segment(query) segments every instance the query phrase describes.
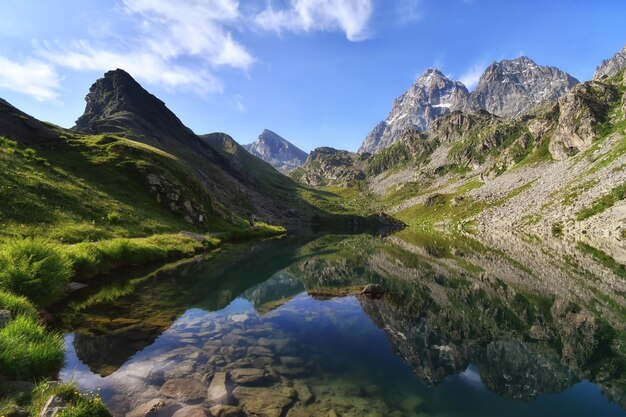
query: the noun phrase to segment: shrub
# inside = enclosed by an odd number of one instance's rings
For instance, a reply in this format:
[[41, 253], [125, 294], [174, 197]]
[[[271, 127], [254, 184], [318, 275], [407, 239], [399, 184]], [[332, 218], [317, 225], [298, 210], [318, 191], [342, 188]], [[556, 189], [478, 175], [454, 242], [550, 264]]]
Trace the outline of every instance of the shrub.
[[122, 216], [119, 212], [115, 211], [110, 211], [112, 212], [108, 212], [106, 217], [108, 222], [111, 223], [118, 223], [122, 220]]
[[67, 285], [72, 274], [72, 267], [70, 259], [65, 255], [63, 249], [58, 245], [42, 239], [32, 239], [28, 238], [10, 241], [0, 248], [0, 287], [17, 294], [26, 296], [37, 305], [46, 305], [56, 300]]
[[35, 308], [25, 297], [16, 295], [0, 290], [0, 309], [5, 309], [11, 311], [13, 317], [24, 315], [35, 318], [37, 314], [37, 312]]
[[552, 224], [551, 228], [551, 232], [554, 237], [562, 237], [563, 235], [563, 224], [559, 222]]
[[64, 354], [63, 342], [60, 336], [49, 332], [32, 318], [24, 316], [19, 316], [0, 331], [0, 373], [10, 378], [22, 380], [31, 380], [55, 375], [63, 364]]

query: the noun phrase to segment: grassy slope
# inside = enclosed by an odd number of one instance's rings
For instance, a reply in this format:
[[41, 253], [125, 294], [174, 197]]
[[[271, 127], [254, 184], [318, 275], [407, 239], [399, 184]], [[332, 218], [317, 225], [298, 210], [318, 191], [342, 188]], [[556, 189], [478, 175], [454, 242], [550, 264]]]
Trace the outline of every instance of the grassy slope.
[[6, 203], [0, 206], [0, 239], [21, 236], [42, 236], [68, 243], [119, 237], [138, 237], [184, 230], [198, 230], [164, 207], [158, 204], [149, 192], [139, 169], [152, 169], [156, 172], [167, 172], [171, 178], [184, 178], [185, 173], [173, 157], [153, 148], [124, 139], [72, 134], [67, 134], [52, 148], [37, 149], [26, 148], [0, 138], [0, 163], [6, 168], [0, 172], [0, 199]]

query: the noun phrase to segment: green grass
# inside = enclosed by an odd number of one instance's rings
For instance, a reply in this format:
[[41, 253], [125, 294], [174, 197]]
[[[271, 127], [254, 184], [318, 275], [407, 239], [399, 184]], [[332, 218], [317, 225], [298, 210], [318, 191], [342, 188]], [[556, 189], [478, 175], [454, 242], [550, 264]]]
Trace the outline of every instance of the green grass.
[[49, 332], [32, 318], [25, 316], [19, 316], [0, 331], [0, 374], [12, 379], [25, 380], [32, 380], [55, 375], [63, 364], [64, 354], [64, 346], [60, 336]]
[[288, 231], [284, 227], [280, 226], [272, 225], [262, 222], [255, 222], [254, 226], [243, 229], [234, 228], [226, 231], [219, 234], [218, 238], [223, 241], [227, 241], [232, 242], [250, 239], [279, 236], [284, 234]]
[[576, 213], [576, 219], [580, 221], [589, 218], [606, 210], [615, 205], [619, 201], [626, 199], [626, 182], [612, 189], [611, 192], [597, 199], [590, 207], [583, 209]]
[[612, 257], [601, 250], [594, 247], [590, 245], [580, 242], [578, 243], [578, 247], [581, 251], [590, 255], [598, 262], [614, 273], [621, 278], [626, 279], [626, 265], [622, 264], [618, 262]]
[[37, 305], [44, 306], [59, 297], [68, 283], [72, 274], [72, 263], [64, 251], [61, 245], [39, 238], [12, 239], [0, 247], [0, 288], [27, 297]]
[[44, 382], [38, 385], [33, 393], [33, 399], [30, 408], [30, 413], [35, 416], [40, 415], [43, 408], [47, 400], [53, 395], [59, 397], [67, 403], [67, 407], [61, 412], [55, 415], [58, 417], [110, 417], [111, 415], [101, 400], [100, 395], [96, 392], [81, 393], [73, 384], [60, 384]]
[[9, 310], [14, 318], [15, 317], [22, 315], [34, 318], [37, 316], [37, 311], [35, 307], [26, 297], [15, 295], [5, 291], [0, 290], [0, 310]]
[[[219, 231], [226, 222], [212, 210], [218, 206], [193, 178], [188, 169], [173, 156], [150, 146], [114, 136], [106, 135], [88, 136], [61, 130], [59, 141], [28, 152], [18, 144], [0, 137], [0, 201], [0, 241], [20, 237], [46, 237], [65, 244], [108, 239], [119, 237], [131, 238], [189, 230], [194, 232]], [[204, 208], [208, 218], [205, 230], [184, 221], [184, 213], [173, 211], [166, 202], [158, 203], [148, 181], [149, 174], [166, 180], [180, 196], [180, 201], [191, 201]]]

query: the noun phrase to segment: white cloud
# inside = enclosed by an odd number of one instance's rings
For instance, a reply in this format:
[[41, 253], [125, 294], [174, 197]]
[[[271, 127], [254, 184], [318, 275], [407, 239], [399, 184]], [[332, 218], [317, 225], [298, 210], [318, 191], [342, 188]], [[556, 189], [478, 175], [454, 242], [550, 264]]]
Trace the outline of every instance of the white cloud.
[[222, 86], [216, 75], [219, 67], [229, 67], [245, 71], [254, 63], [254, 59], [244, 46], [237, 41], [228, 30], [229, 26], [240, 22], [239, 4], [237, 0], [183, 0], [174, 2], [169, 0], [123, 0], [122, 12], [131, 22], [124, 27], [125, 38], [123, 42], [114, 34], [95, 40], [80, 40], [67, 45], [56, 44], [39, 47], [39, 54], [55, 65], [78, 70], [91, 70], [103, 72], [111, 69], [122, 68], [141, 81], [173, 88], [186, 88], [201, 94], [222, 91]]
[[234, 99], [235, 106], [240, 113], [244, 113], [246, 112], [246, 108], [244, 102], [243, 96], [237, 94], [233, 96], [233, 101]]
[[470, 90], [474, 89], [478, 83], [481, 75], [483, 74], [485, 69], [488, 65], [484, 62], [476, 63], [469, 68], [461, 75], [460, 80], [466, 87]]
[[37, 60], [29, 59], [22, 63], [15, 62], [0, 56], [0, 88], [9, 90], [29, 95], [40, 101], [57, 99], [59, 91], [61, 78], [55, 70], [53, 66]]
[[245, 47], [235, 41], [225, 27], [238, 21], [240, 17], [238, 1], [234, 0], [187, 0], [174, 2], [170, 0], [124, 0], [125, 9], [128, 13], [141, 19], [141, 30], [146, 44], [153, 53], [169, 58], [188, 55], [203, 58], [208, 64], [230, 66], [236, 68], [245, 69], [253, 64], [254, 60]]
[[152, 84], [161, 84], [167, 87], [189, 87], [200, 93], [207, 93], [221, 91], [221, 84], [213, 75], [205, 70], [188, 68], [170, 63], [165, 59], [148, 51], [133, 54], [117, 53], [92, 47], [91, 43], [84, 41], [74, 43], [69, 49], [40, 50], [40, 54], [54, 64], [77, 70], [85, 70], [106, 71], [111, 69], [122, 68], [133, 76]]
[[288, 9], [274, 10], [271, 5], [257, 16], [255, 20], [257, 26], [266, 30], [273, 30], [279, 32], [283, 30], [298, 32], [306, 32], [318, 30], [327, 31], [342, 30], [349, 41], [358, 41], [367, 38], [367, 25], [373, 11], [372, 0], [291, 0]]

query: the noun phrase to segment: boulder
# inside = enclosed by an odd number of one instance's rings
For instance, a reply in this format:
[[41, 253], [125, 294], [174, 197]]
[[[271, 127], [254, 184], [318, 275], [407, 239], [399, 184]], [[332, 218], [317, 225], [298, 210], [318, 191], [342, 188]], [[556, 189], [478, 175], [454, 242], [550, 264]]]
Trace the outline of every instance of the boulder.
[[10, 311], [8, 310], [0, 310], [0, 329], [4, 328], [7, 325], [12, 321], [12, 315]]
[[381, 285], [377, 284], [367, 284], [362, 291], [362, 294], [375, 295], [381, 295], [385, 293], [384, 289]]
[[67, 402], [62, 398], [56, 395], [52, 395], [46, 402], [40, 414], [40, 417], [53, 417], [57, 415], [67, 407]]

